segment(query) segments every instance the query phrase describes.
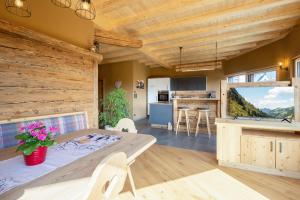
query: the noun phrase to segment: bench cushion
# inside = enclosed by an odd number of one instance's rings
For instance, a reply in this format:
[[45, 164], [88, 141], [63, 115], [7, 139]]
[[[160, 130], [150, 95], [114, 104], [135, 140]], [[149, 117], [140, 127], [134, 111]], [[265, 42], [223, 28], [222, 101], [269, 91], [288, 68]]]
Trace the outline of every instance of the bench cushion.
[[0, 124], [0, 149], [6, 148], [14, 146], [18, 144], [18, 142], [15, 138], [15, 137], [18, 133], [20, 128], [25, 125], [26, 125], [35, 121], [40, 121], [44, 123], [47, 127], [54, 126], [58, 128], [57, 136], [60, 135], [67, 134], [76, 131], [86, 129], [88, 128], [86, 114], [82, 112], [78, 113], [56, 117], [43, 118], [39, 119], [25, 121], [15, 122], [9, 122]]

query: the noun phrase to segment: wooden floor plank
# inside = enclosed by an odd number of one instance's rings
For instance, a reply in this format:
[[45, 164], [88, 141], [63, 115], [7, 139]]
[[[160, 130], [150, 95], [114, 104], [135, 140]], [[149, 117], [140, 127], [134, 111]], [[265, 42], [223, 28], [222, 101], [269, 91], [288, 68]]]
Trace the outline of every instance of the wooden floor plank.
[[[203, 191], [197, 184], [195, 177], [203, 172], [215, 169], [219, 169], [235, 179], [253, 189], [270, 200], [284, 200], [289, 199], [294, 200], [298, 200], [300, 196], [300, 180], [252, 172], [236, 169], [217, 166], [216, 154], [197, 151], [164, 146], [160, 145], [153, 145], [150, 149], [140, 156], [132, 166], [132, 172], [136, 185], [138, 197], [135, 199], [173, 199], [208, 199], [211, 197]], [[121, 195], [121, 199], [133, 199], [128, 182], [126, 184], [124, 191]]]

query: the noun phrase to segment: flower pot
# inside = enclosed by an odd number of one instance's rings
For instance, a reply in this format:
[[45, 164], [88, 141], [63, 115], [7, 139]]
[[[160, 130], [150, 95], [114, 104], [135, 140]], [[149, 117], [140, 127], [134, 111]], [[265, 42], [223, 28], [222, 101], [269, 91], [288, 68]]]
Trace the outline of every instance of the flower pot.
[[46, 158], [47, 148], [47, 146], [39, 146], [38, 148], [29, 155], [24, 155], [23, 153], [25, 163], [26, 165], [31, 166], [40, 164], [44, 162]]

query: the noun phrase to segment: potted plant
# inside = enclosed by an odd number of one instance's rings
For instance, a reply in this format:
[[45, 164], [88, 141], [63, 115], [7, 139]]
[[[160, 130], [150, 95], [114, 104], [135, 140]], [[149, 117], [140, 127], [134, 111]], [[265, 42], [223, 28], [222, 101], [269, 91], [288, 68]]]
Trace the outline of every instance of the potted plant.
[[20, 140], [18, 148], [17, 146], [17, 151], [21, 151], [23, 152], [24, 160], [26, 165], [31, 166], [39, 164], [44, 162], [46, 157], [47, 149], [48, 147], [53, 145], [56, 144], [54, 137], [57, 131], [57, 127], [49, 127], [49, 129], [47, 129], [45, 125], [41, 122], [34, 122], [22, 127], [21, 127], [19, 131], [20, 133], [14, 137], [18, 140]]
[[129, 105], [128, 101], [126, 97], [126, 92], [124, 89], [120, 88], [115, 88], [115, 89], [108, 93], [108, 95], [107, 95], [102, 103], [103, 107], [103, 112], [99, 113], [99, 118], [100, 126], [103, 127], [108, 130], [112, 127], [115, 127], [119, 120], [123, 118], [128, 118], [130, 114], [129, 113]]

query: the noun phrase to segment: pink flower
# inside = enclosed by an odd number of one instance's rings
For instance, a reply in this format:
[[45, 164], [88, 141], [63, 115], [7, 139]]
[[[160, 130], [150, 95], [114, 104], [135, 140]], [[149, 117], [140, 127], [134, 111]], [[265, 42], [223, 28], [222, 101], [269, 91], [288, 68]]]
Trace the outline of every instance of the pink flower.
[[25, 141], [21, 140], [17, 143], [19, 143], [19, 145], [25, 144]]
[[58, 128], [53, 126], [49, 128], [49, 131], [53, 134], [51, 135], [55, 135], [58, 129], [56, 129]]
[[23, 126], [19, 128], [19, 132], [23, 132], [27, 129], [25, 128], [27, 127]]
[[47, 135], [43, 134], [39, 134], [37, 137], [39, 140], [44, 141], [46, 139]]
[[39, 134], [39, 130], [31, 130], [30, 133], [33, 137], [37, 137]]

